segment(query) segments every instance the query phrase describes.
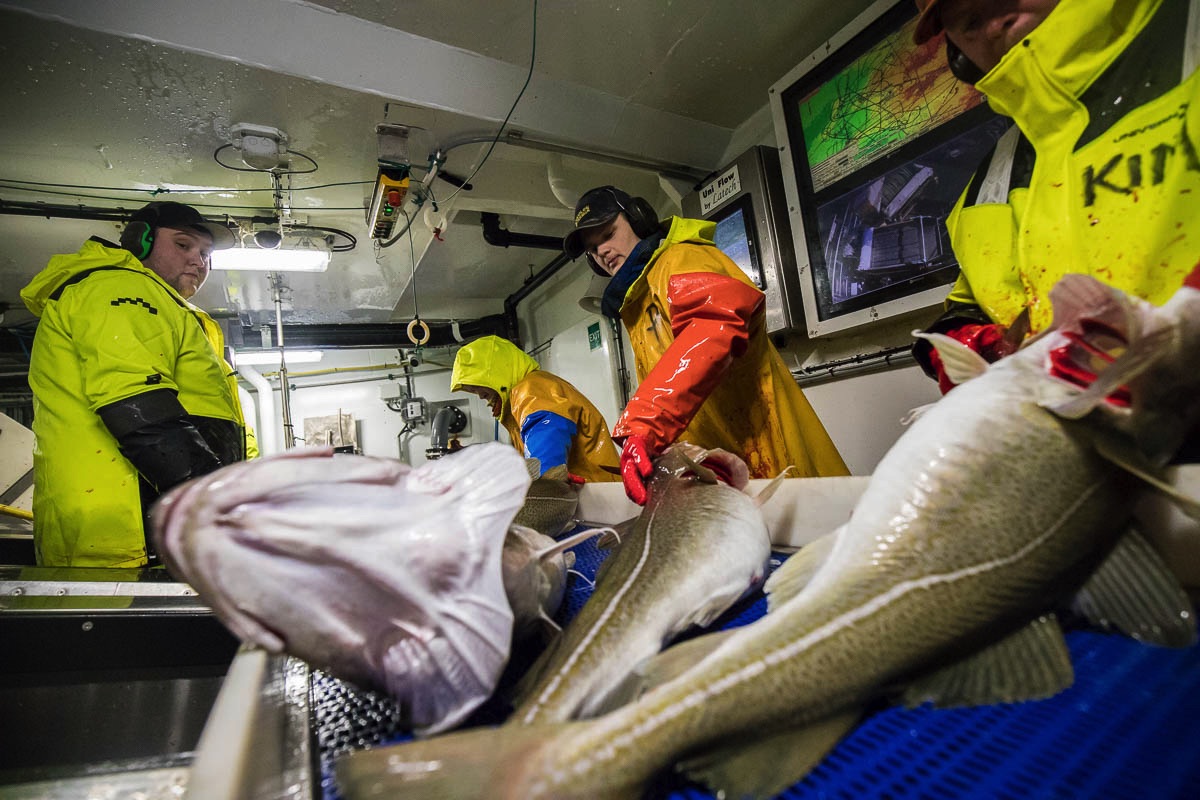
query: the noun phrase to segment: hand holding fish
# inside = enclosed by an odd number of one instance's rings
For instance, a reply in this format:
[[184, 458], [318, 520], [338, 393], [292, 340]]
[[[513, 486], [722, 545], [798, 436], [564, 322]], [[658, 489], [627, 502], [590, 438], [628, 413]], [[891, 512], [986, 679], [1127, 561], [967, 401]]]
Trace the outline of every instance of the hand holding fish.
[[646, 436], [631, 435], [625, 438], [620, 458], [620, 469], [626, 493], [630, 500], [639, 505], [645, 505], [647, 498], [647, 482], [653, 473], [653, 463], [655, 454], [651, 451]]

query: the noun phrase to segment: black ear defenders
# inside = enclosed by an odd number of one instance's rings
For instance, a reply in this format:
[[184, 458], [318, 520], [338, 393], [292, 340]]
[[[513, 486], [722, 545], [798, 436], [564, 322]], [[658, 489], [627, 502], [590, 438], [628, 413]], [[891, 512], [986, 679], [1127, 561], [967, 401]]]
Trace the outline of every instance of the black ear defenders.
[[142, 220], [135, 220], [128, 223], [120, 238], [120, 246], [134, 254], [140, 261], [148, 257], [153, 247], [154, 239], [154, 226], [149, 222]]
[[626, 216], [634, 233], [640, 239], [645, 238], [655, 233], [659, 228], [659, 221], [655, 211], [648, 201], [641, 197], [631, 197], [629, 205], [623, 204], [613, 187], [604, 187], [612, 197], [616, 204]]
[[952, 74], [960, 81], [973, 85], [987, 74], [973, 62], [947, 37], [945, 43], [948, 66]]

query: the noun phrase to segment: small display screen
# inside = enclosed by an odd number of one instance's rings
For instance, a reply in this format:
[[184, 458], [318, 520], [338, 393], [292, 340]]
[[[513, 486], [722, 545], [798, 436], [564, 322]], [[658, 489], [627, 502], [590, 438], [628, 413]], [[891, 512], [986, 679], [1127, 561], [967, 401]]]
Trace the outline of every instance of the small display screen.
[[752, 197], [747, 193], [738, 200], [731, 203], [710, 218], [717, 223], [715, 238], [715, 245], [741, 268], [754, 284], [760, 289], [766, 288], [753, 225], [753, 210]]

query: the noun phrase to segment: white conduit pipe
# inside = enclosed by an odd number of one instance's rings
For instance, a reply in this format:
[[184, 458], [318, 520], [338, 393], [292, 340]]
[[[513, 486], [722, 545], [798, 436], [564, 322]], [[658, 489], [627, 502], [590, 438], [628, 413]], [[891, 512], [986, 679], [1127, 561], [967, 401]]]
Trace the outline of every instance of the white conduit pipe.
[[255, 368], [248, 366], [238, 366], [238, 373], [257, 390], [257, 402], [256, 407], [257, 415], [256, 434], [261, 455], [277, 454], [279, 450], [275, 420], [275, 406], [272, 386]]

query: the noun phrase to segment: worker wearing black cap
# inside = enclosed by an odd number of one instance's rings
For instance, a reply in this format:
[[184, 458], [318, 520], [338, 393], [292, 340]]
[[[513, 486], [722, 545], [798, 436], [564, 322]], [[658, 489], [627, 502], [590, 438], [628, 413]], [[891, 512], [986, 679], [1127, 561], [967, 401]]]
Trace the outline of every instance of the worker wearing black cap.
[[117, 246], [93, 236], [76, 254], [58, 255], [20, 292], [27, 307], [40, 318], [32, 350], [29, 377], [35, 400], [35, 446], [34, 535], [38, 564], [57, 566], [141, 566], [153, 561], [144, 530], [146, 511], [159, 494], [184, 481], [245, 457], [246, 434], [233, 371], [224, 360], [222, 331], [208, 315], [188, 301], [207, 279], [212, 249], [229, 247], [235, 241], [228, 227], [205, 220], [194, 208], [174, 202], [152, 202], [132, 215]]
[[765, 332], [763, 295], [712, 241], [716, 223], [673, 217], [661, 223], [648, 202], [608, 185], [585, 192], [576, 207], [573, 230], [564, 238], [564, 250], [572, 259], [586, 254], [593, 272], [612, 276], [602, 300], [604, 314], [623, 320], [635, 357], [640, 384], [613, 429], [613, 439], [622, 446], [621, 469], [627, 495], [643, 504], [653, 459], [677, 439], [729, 451], [745, 460], [752, 478], [774, 477], [791, 465], [795, 476], [848, 475], [842, 458]]

